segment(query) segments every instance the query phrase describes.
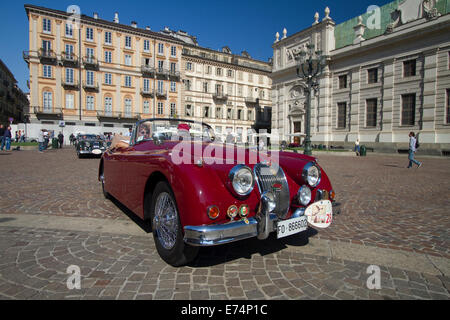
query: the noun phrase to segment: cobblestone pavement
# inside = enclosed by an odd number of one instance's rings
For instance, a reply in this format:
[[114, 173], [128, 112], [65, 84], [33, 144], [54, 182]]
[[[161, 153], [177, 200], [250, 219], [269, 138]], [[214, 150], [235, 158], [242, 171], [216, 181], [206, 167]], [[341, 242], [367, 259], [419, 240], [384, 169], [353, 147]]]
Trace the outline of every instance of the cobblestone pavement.
[[[24, 227], [2, 226], [2, 214], [26, 214], [52, 216], [88, 217], [121, 221], [131, 220], [122, 207], [103, 198], [97, 178], [98, 159], [77, 159], [74, 150], [70, 149], [49, 151], [43, 154], [27, 151], [0, 154], [0, 187], [3, 191], [0, 195], [0, 298], [5, 299], [103, 299], [360, 299], [449, 299], [450, 275], [417, 272], [381, 265], [381, 290], [369, 290], [366, 285], [368, 263], [362, 263], [355, 259], [342, 259], [305, 253], [306, 234], [299, 236], [293, 246], [286, 246], [292, 239], [278, 240], [271, 238], [262, 242], [255, 239], [214, 248], [202, 248], [198, 259], [188, 266], [180, 268], [170, 267], [158, 257], [151, 234], [144, 236], [38, 228], [32, 225]], [[319, 162], [330, 178], [343, 206], [342, 212], [329, 229], [309, 232], [311, 239], [327, 240], [344, 244], [351, 242], [363, 248], [379, 247], [437, 257], [444, 260], [449, 258], [449, 218], [450, 160], [441, 158], [424, 158], [424, 166], [419, 169], [406, 169], [407, 157], [372, 155], [365, 158], [319, 155]], [[66, 270], [69, 265], [81, 266], [81, 290], [68, 290], [66, 284], [68, 276]]]

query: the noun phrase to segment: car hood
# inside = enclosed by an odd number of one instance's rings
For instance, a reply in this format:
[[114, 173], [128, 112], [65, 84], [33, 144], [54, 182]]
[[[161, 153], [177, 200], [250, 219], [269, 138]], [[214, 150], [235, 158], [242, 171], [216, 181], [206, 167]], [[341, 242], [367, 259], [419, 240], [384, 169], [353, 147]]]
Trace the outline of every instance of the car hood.
[[264, 162], [271, 163], [278, 163], [282, 168], [286, 175], [300, 185], [302, 182], [302, 175], [303, 167], [309, 162], [316, 162], [315, 158], [301, 154], [286, 152], [271, 153], [270, 151], [258, 154], [258, 152], [240, 147], [215, 143], [192, 142], [184, 144], [184, 147], [180, 147], [180, 144], [176, 143], [166, 146], [170, 156], [175, 160], [174, 156], [178, 156], [184, 159], [189, 159], [190, 163], [196, 165], [201, 165], [205, 170], [209, 170], [211, 175], [217, 175], [223, 183], [231, 188], [230, 184], [229, 175], [231, 169], [238, 164], [245, 164], [253, 170], [254, 166], [258, 163]]

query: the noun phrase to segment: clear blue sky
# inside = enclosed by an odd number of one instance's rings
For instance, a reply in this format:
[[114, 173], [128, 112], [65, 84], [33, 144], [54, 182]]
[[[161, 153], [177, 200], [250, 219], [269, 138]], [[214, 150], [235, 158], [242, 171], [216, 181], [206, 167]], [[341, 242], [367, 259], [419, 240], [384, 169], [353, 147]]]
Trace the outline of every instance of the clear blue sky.
[[136, 1], [131, 0], [125, 1], [112, 0], [108, 1], [76, 0], [37, 0], [21, 1], [1, 0], [0, 5], [0, 57], [15, 76], [20, 88], [28, 93], [26, 82], [29, 77], [28, 67], [22, 58], [22, 52], [28, 49], [28, 21], [23, 4], [31, 4], [64, 11], [71, 5], [79, 5], [81, 13], [92, 16], [94, 12], [98, 12], [100, 19], [113, 20], [115, 11], [119, 12], [120, 23], [129, 24], [133, 21], [138, 21], [138, 27], [150, 26], [153, 31], [161, 31], [166, 25], [173, 30], [183, 30], [197, 37], [201, 46], [219, 49], [227, 44], [234, 54], [246, 50], [254, 58], [266, 61], [272, 56], [272, 45], [277, 31], [282, 35], [283, 28], [287, 28], [288, 36], [310, 26], [314, 21], [314, 12], [319, 12], [321, 20], [324, 16], [324, 8], [329, 5], [332, 17], [336, 23], [340, 23], [366, 12], [370, 5], [382, 6], [392, 0], [317, 0], [313, 1], [299, 0], [236, 0], [208, 1], [204, 0]]

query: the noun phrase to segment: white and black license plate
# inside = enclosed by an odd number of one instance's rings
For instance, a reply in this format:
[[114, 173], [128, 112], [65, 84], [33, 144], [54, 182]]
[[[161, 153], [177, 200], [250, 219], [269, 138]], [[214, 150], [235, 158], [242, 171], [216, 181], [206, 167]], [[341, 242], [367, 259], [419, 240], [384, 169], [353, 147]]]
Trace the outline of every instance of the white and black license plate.
[[283, 221], [279, 221], [277, 224], [277, 237], [278, 239], [302, 232], [308, 229], [308, 224], [306, 215], [301, 217], [295, 218], [289, 220]]

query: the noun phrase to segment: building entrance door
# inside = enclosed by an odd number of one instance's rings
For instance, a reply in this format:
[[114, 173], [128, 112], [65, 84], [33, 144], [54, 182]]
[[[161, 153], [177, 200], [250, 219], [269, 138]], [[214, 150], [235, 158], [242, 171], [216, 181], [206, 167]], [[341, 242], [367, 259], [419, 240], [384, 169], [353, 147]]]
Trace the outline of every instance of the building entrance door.
[[[301, 123], [299, 120], [298, 122], [294, 122], [294, 133], [301, 133]], [[294, 136], [294, 141], [292, 141], [296, 144], [299, 144], [300, 146], [300, 137], [298, 136]]]

